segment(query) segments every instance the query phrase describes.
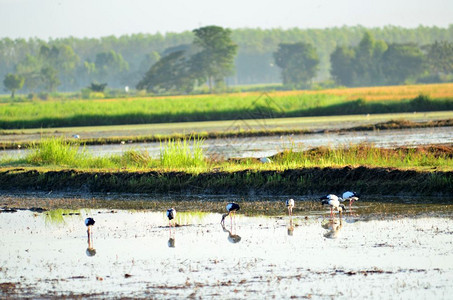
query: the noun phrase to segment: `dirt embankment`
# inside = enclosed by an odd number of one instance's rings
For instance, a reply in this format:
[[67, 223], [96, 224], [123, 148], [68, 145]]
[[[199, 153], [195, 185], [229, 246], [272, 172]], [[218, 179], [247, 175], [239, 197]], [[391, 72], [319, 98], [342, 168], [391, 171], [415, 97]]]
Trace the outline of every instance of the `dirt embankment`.
[[440, 171], [432, 172], [392, 169], [394, 168], [343, 167], [345, 168], [310, 168], [281, 171], [256, 171], [248, 170], [231, 173], [223, 172], [202, 173], [197, 175], [180, 172], [90, 172], [70, 170], [60, 171], [47, 171], [12, 169], [0, 173], [0, 189], [7, 191], [45, 191], [74, 192], [86, 194], [95, 193], [106, 193], [179, 194], [225, 194], [248, 195], [307, 195], [323, 193], [338, 193], [351, 189], [370, 195], [425, 195], [429, 196], [448, 195], [453, 191], [453, 172], [446, 172]]

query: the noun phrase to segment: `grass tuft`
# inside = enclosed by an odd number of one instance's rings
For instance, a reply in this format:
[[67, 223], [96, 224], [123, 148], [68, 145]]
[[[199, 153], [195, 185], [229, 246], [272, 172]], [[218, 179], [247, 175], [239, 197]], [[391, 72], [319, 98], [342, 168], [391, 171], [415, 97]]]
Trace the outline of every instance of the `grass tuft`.
[[162, 143], [161, 144], [160, 162], [162, 167], [167, 168], [201, 167], [206, 166], [206, 161], [204, 153], [203, 146], [204, 140], [197, 137], [189, 137], [189, 139], [168, 140]]
[[30, 154], [26, 158], [27, 162], [33, 165], [48, 165], [71, 166], [83, 165], [83, 162], [86, 161], [87, 156], [84, 148], [80, 150], [79, 144], [75, 142], [66, 140], [61, 137], [59, 138], [51, 138], [42, 140], [39, 144], [33, 145]]

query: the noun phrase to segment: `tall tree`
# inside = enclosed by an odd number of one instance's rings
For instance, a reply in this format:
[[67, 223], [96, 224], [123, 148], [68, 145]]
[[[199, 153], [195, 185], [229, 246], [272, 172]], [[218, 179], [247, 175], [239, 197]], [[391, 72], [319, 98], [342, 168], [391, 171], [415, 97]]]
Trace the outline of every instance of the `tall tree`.
[[11, 97], [14, 98], [15, 92], [23, 87], [25, 79], [22, 75], [13, 74], [10, 73], [6, 75], [3, 82], [4, 85], [7, 90], [11, 91]]
[[26, 55], [24, 59], [17, 64], [16, 69], [17, 73], [25, 78], [25, 84], [24, 89], [30, 92], [34, 91], [40, 87], [41, 81], [40, 71], [42, 67], [42, 63], [38, 56]]
[[193, 62], [201, 66], [199, 71], [201, 75], [208, 80], [210, 91], [212, 91], [214, 82], [217, 86], [223, 82], [226, 77], [233, 74], [234, 68], [234, 61], [237, 51], [237, 45], [231, 40], [231, 30], [216, 26], [208, 26], [193, 30], [195, 36], [193, 44], [202, 50], [195, 56]]
[[163, 57], [156, 63], [155, 63], [145, 75], [143, 79], [137, 84], [136, 88], [140, 90], [143, 89], [157, 93], [172, 91], [183, 91], [188, 92], [192, 91], [195, 83], [195, 80], [191, 73], [190, 66], [188, 62], [188, 58], [185, 57], [185, 51], [181, 50], [172, 52], [171, 53]]
[[95, 59], [96, 75], [98, 81], [103, 82], [110, 80], [115, 80], [114, 78], [123, 72], [129, 70], [129, 64], [123, 59], [122, 55], [112, 50], [106, 52], [102, 52], [97, 54]]
[[282, 69], [282, 74], [283, 84], [288, 86], [301, 87], [308, 84], [311, 79], [316, 76], [319, 60], [316, 50], [311, 44], [300, 42], [301, 43], [285, 44], [279, 44], [278, 50], [274, 54], [274, 58], [276, 65]]
[[385, 82], [388, 84], [402, 84], [409, 80], [415, 81], [416, 78], [423, 74], [426, 69], [425, 58], [421, 50], [415, 44], [391, 44], [383, 56], [382, 61], [382, 69], [387, 81]]
[[59, 84], [60, 86], [60, 81], [58, 77], [58, 72], [55, 68], [48, 66], [50, 67], [44, 67], [42, 68], [40, 73], [41, 77], [41, 82], [42, 80], [44, 90], [48, 91], [49, 92], [55, 91], [58, 86]]
[[337, 46], [334, 52], [330, 55], [331, 69], [331, 74], [334, 80], [338, 83], [345, 86], [353, 86], [355, 78], [354, 64], [355, 52], [353, 48], [347, 47], [343, 47]]
[[382, 73], [380, 67], [380, 60], [383, 54], [387, 48], [387, 44], [382, 41], [376, 41], [372, 34], [366, 30], [359, 44], [355, 49], [355, 58], [353, 63], [354, 67], [354, 71], [356, 75], [355, 85], [364, 86], [376, 84], [382, 84]]
[[453, 43], [444, 41], [437, 41], [428, 47], [427, 60], [429, 64], [431, 71], [437, 74], [441, 73], [446, 74], [453, 73]]

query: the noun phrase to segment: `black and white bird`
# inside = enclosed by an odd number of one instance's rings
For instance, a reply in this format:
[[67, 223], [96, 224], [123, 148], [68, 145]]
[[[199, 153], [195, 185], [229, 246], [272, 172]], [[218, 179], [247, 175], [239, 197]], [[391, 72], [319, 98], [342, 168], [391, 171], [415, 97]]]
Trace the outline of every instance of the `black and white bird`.
[[89, 217], [85, 219], [85, 224], [87, 227], [87, 232], [89, 236], [91, 232], [91, 228], [95, 223], [94, 219], [90, 217]]
[[226, 206], [227, 213], [222, 215], [221, 225], [222, 224], [224, 224], [224, 220], [229, 214], [230, 216], [230, 219], [232, 223], [232, 217], [231, 215], [234, 215], [234, 217], [236, 213], [240, 208], [240, 206], [236, 203], [231, 202], [233, 203], [228, 203]]
[[359, 200], [360, 196], [360, 194], [352, 191], [347, 191], [342, 194], [342, 199], [340, 199], [341, 202], [345, 201], [349, 201], [349, 207], [351, 211], [351, 206], [354, 202]]
[[340, 204], [340, 198], [333, 194], [329, 194], [320, 198], [322, 206], [323, 205], [329, 205], [330, 207], [331, 213], [331, 217], [333, 217], [333, 209], [335, 209], [341, 214], [345, 210], [345, 206], [342, 204]]
[[174, 219], [175, 219], [176, 215], [176, 210], [173, 208], [171, 208], [167, 210], [166, 215], [169, 220], [169, 226], [171, 229], [171, 220]]
[[292, 210], [294, 207], [294, 200], [292, 199], [288, 199], [287, 201], [286, 199], [286, 204], [288, 211], [289, 216], [292, 216]]

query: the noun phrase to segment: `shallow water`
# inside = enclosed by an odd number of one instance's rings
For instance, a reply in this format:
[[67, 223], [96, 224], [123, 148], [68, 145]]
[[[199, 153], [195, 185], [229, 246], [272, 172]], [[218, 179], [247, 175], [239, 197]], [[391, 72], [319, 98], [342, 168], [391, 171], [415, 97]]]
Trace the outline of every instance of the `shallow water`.
[[[418, 204], [364, 202], [355, 204], [353, 214], [331, 220], [326, 210], [314, 205], [311, 210], [296, 211], [291, 221], [285, 213], [285, 206], [280, 202], [273, 203], [282, 213], [270, 216], [247, 216], [241, 213], [231, 222], [227, 217], [224, 229], [220, 224], [221, 214], [195, 210], [185, 211], [176, 206], [178, 227], [170, 229], [163, 210], [114, 210], [98, 209], [56, 210], [39, 213], [28, 210], [20, 210], [15, 213], [0, 213], [0, 284], [14, 283], [15, 289], [0, 289], [0, 294], [19, 297], [68, 296], [115, 298], [124, 296], [133, 297], [175, 298], [190, 297], [250, 298], [254, 299], [302, 297], [321, 298], [355, 298], [360, 297], [373, 299], [406, 298], [424, 298], [449, 299], [453, 290], [453, 210], [450, 204]], [[83, 220], [90, 215], [96, 220], [89, 242]], [[253, 206], [263, 206], [262, 202], [252, 202], [244, 212], [249, 215]], [[214, 206], [224, 206], [225, 202], [215, 202]], [[296, 208], [305, 206], [296, 201]], [[206, 206], [208, 201], [197, 205]]]
[[[407, 129], [361, 132], [330, 133], [299, 135], [288, 135], [264, 137], [231, 138], [221, 139], [213, 139], [204, 141], [203, 147], [209, 156], [219, 156], [223, 158], [240, 157], [262, 157], [271, 156], [286, 149], [292, 148], [300, 150], [306, 150], [314, 147], [325, 146], [334, 147], [351, 145], [363, 143], [373, 145], [377, 147], [395, 147], [404, 146], [408, 147], [421, 145], [453, 143], [453, 129], [448, 127]], [[160, 143], [145, 143], [127, 144], [86, 146], [85, 148], [89, 154], [96, 156], [105, 156], [114, 154], [118, 155], [130, 150], [147, 151], [151, 157], [159, 157], [161, 147]], [[6, 157], [23, 158], [28, 152], [28, 150], [6, 150], [0, 152], [0, 157]]]

